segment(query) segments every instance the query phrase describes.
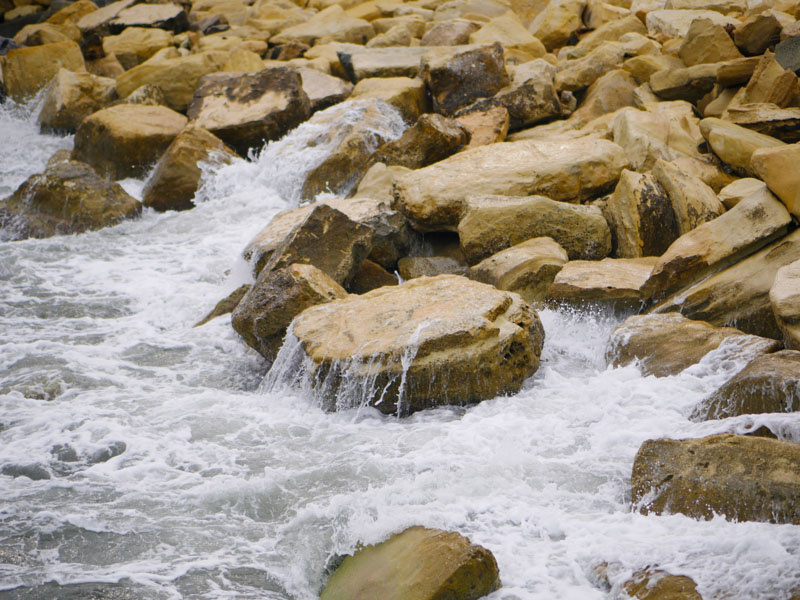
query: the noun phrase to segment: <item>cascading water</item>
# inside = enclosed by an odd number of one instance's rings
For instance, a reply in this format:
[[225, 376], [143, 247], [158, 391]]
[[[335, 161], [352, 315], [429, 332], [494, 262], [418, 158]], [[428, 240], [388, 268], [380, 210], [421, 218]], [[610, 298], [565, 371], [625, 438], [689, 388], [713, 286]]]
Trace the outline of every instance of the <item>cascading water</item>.
[[[795, 415], [763, 415], [695, 423], [688, 418], [694, 406], [742, 365], [720, 349], [680, 375], [664, 378], [643, 377], [635, 367], [607, 369], [602, 353], [617, 319], [605, 315], [541, 311], [547, 335], [541, 368], [518, 395], [490, 400], [466, 409], [436, 409], [397, 420], [368, 407], [326, 414], [300, 386], [259, 386], [267, 365], [235, 337], [226, 316], [197, 329], [191, 326], [221, 298], [251, 276], [240, 250], [276, 211], [295, 204], [298, 183], [317, 157], [304, 149], [303, 127], [268, 147], [257, 158], [208, 173], [196, 209], [181, 213], [144, 213], [141, 219], [96, 232], [0, 245], [0, 599], [113, 597], [126, 599], [231, 598], [311, 599], [317, 596], [331, 558], [415, 524], [457, 530], [496, 554], [504, 586], [491, 600], [598, 599], [610, 596], [593, 584], [595, 566], [609, 562], [612, 585], [618, 587], [632, 572], [651, 565], [695, 579], [704, 597], [783, 598], [800, 585], [800, 526], [638, 515], [630, 510], [630, 473], [634, 454], [646, 438], [698, 437], [724, 431], [749, 432], [766, 423], [788, 440], [800, 441], [800, 419]], [[42, 167], [53, 150], [70, 146], [70, 139], [41, 136], [23, 109], [0, 105], [0, 189], [5, 195]], [[143, 182], [129, 180], [124, 186], [135, 194]]]

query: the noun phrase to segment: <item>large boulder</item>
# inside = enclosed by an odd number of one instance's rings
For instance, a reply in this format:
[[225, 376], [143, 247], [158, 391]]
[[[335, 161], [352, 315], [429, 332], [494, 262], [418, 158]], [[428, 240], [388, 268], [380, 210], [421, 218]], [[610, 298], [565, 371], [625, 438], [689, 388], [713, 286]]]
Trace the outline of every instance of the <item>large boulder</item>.
[[718, 326], [733, 325], [748, 333], [779, 339], [783, 337], [774, 317], [769, 299], [769, 292], [778, 269], [800, 259], [800, 231], [795, 231], [747, 258], [697, 283], [674, 294], [651, 309], [652, 312], [671, 312], [678, 311], [690, 318], [704, 320]]
[[619, 67], [626, 54], [626, 49], [623, 44], [616, 42], [604, 42], [585, 56], [572, 60], [568, 60], [561, 64], [555, 79], [556, 88], [561, 91], [579, 92], [587, 88], [603, 75]]
[[234, 329], [244, 340], [247, 344], [272, 362], [278, 354], [288, 327], [296, 316], [307, 308], [347, 296], [347, 292], [337, 283], [319, 269], [310, 264], [293, 264], [278, 269], [262, 271], [254, 285], [243, 297], [233, 311], [231, 322]]
[[345, 100], [353, 92], [353, 85], [337, 77], [332, 76], [312, 68], [303, 67], [295, 69], [301, 76], [303, 89], [310, 100], [312, 113], [318, 111]]
[[654, 176], [627, 170], [623, 170], [614, 192], [609, 199], [604, 212], [614, 237], [617, 258], [634, 258], [644, 256], [660, 256], [679, 235], [676, 221], [670, 198]]
[[710, 19], [699, 18], [692, 21], [686, 36], [680, 46], [678, 54], [685, 64], [689, 66], [705, 63], [714, 63], [741, 58], [742, 55], [723, 26], [713, 23]]
[[[584, 138], [568, 142], [528, 140], [493, 144], [462, 152], [442, 161], [399, 178], [395, 185], [395, 195], [398, 205], [420, 231], [456, 230], [466, 197], [474, 195], [494, 195], [521, 196], [540, 194], [557, 201], [578, 202], [589, 199], [613, 186], [627, 163], [622, 147], [606, 140]], [[490, 254], [502, 248], [493, 248]]]
[[68, 160], [56, 162], [43, 173], [31, 176], [9, 197], [0, 202], [0, 237], [19, 239], [32, 237], [42, 238], [60, 234], [70, 234], [99, 229], [116, 223], [123, 219], [133, 217], [141, 212], [141, 204], [123, 190], [119, 185], [108, 181], [99, 175], [86, 163]]
[[476, 263], [499, 251], [529, 239], [542, 236], [551, 237], [565, 249], [571, 259], [595, 260], [607, 256], [611, 249], [611, 236], [607, 223], [599, 208], [555, 201], [542, 196], [519, 197], [485, 196], [473, 196], [467, 198], [463, 215], [458, 226], [458, 232], [462, 250], [469, 263]]
[[293, 328], [297, 341], [289, 367], [294, 378], [298, 369], [305, 369], [303, 376], [327, 410], [350, 408], [369, 404], [388, 414], [405, 415], [418, 410], [443, 405], [463, 405], [519, 390], [524, 380], [536, 371], [545, 333], [535, 311], [518, 296], [456, 275], [441, 275], [433, 278], [422, 277], [397, 286], [387, 287], [306, 310], [296, 318]]
[[729, 106], [726, 118], [735, 124], [775, 138], [788, 143], [795, 143], [800, 141], [800, 108], [795, 107], [789, 108], [782, 108], [770, 103], [756, 103], [752, 104], [738, 105], [734, 107]]
[[782, 332], [785, 347], [800, 351], [800, 261], [796, 261], [779, 269], [776, 274], [769, 295], [770, 301], [776, 321]]
[[681, 513], [694, 518], [709, 519], [718, 514], [730, 520], [800, 524], [800, 505], [797, 501], [800, 490], [800, 444], [759, 437], [722, 434], [699, 439], [679, 440], [666, 439], [650, 440], [643, 443], [634, 460], [632, 479], [632, 502], [643, 514]]
[[633, 573], [633, 576], [622, 585], [622, 589], [630, 598], [638, 600], [704, 600], [697, 591], [695, 582], [690, 577], [675, 575], [661, 570], [648, 569]]
[[538, 58], [546, 55], [546, 50], [542, 42], [529, 32], [516, 15], [509, 11], [502, 15], [491, 20], [469, 36], [469, 42], [473, 44], [485, 44], [500, 43], [506, 51], [515, 51], [534, 58]]
[[399, 111], [382, 101], [375, 99], [347, 101], [313, 115], [308, 124], [319, 128], [319, 133], [308, 145], [330, 149], [325, 158], [308, 173], [301, 189], [301, 199], [313, 200], [321, 191], [339, 195], [347, 195], [356, 186], [369, 165], [375, 151], [382, 144], [399, 136], [405, 129], [405, 124]]
[[[437, 55], [442, 53], [440, 48], [413, 47], [367, 48], [355, 45], [351, 45], [337, 49], [337, 54], [343, 73], [351, 82], [356, 83], [363, 79], [401, 77], [415, 78], [418, 74], [420, 69], [420, 62], [427, 56]], [[444, 55], [451, 56], [458, 50], [464, 50], [463, 48], [447, 49]]]
[[408, 123], [414, 123], [421, 115], [430, 111], [430, 101], [423, 81], [419, 78], [399, 77], [374, 77], [360, 80], [352, 90], [351, 99], [367, 100], [371, 98], [383, 101], [399, 110], [404, 120]]
[[230, 164], [236, 155], [218, 138], [204, 129], [189, 125], [175, 138], [158, 161], [142, 192], [143, 204], [158, 211], [191, 209], [194, 205], [193, 201], [202, 173], [202, 164], [215, 165]]
[[618, 311], [636, 310], [643, 304], [639, 289], [649, 274], [655, 261], [655, 257], [641, 257], [639, 258], [607, 258], [597, 261], [574, 260], [565, 264], [555, 277], [546, 292], [546, 300], [557, 305], [592, 306], [608, 307]]
[[467, 129], [455, 120], [436, 114], [423, 114], [414, 125], [406, 130], [401, 137], [383, 144], [375, 153], [374, 160], [390, 166], [397, 165], [413, 169], [421, 168], [444, 159], [458, 151], [469, 142], [470, 135]]
[[658, 301], [677, 290], [726, 267], [753, 253], [774, 240], [785, 235], [792, 221], [784, 206], [769, 192], [757, 193], [740, 202], [731, 210], [679, 237], [664, 253], [654, 265], [652, 273], [642, 287], [643, 298]]
[[529, 303], [541, 302], [545, 299], [547, 288], [568, 259], [567, 252], [550, 237], [538, 237], [520, 243], [492, 255], [469, 269], [468, 275], [470, 279], [493, 285], [498, 289], [518, 293]]
[[129, 104], [120, 104], [96, 112], [85, 119], [76, 132], [73, 154], [74, 159], [89, 163], [101, 173], [116, 179], [142, 176], [151, 168], [187, 123], [186, 117], [166, 107]]
[[118, 15], [108, 23], [112, 33], [118, 33], [129, 27], [141, 27], [165, 29], [177, 34], [186, 31], [189, 27], [189, 18], [183, 7], [176, 3], [167, 2], [158, 4], [140, 3], [120, 11]]
[[682, 38], [687, 36], [693, 22], [697, 19], [706, 19], [715, 24], [725, 27], [729, 25], [736, 26], [742, 24], [739, 20], [724, 15], [713, 10], [706, 10], [698, 9], [694, 10], [686, 8], [682, 9], [664, 9], [648, 11], [646, 18], [646, 24], [650, 33], [659, 33], [669, 38]]
[[311, 116], [311, 103], [303, 88], [303, 81], [299, 73], [288, 68], [281, 67], [246, 73], [217, 73], [206, 75], [201, 80], [186, 114], [192, 123], [209, 131], [244, 156], [252, 149], [259, 149], [268, 141], [279, 139]]
[[778, 341], [751, 335], [731, 327], [716, 327], [706, 322], [691, 320], [677, 313], [633, 315], [614, 330], [607, 345], [606, 358], [615, 367], [637, 362], [644, 374], [659, 377], [674, 375], [699, 362], [707, 354], [725, 344], [726, 355], [732, 358], [751, 357], [776, 351], [781, 347]]
[[550, 0], [529, 25], [529, 31], [540, 40], [549, 52], [566, 44], [576, 38], [576, 34], [583, 26], [581, 17], [586, 4], [585, 0]]
[[173, 35], [169, 32], [162, 29], [141, 27], [128, 27], [118, 35], [107, 36], [103, 38], [102, 46], [105, 54], [114, 54], [124, 69], [130, 69], [144, 62], [160, 50], [169, 46], [173, 43]]
[[678, 231], [682, 236], [701, 225], [717, 218], [724, 213], [725, 209], [712, 189], [700, 179], [692, 175], [678, 165], [658, 158], [654, 164], [653, 175], [668, 194], [675, 218]]
[[501, 587], [497, 562], [489, 550], [471, 543], [469, 539], [457, 533], [418, 527], [412, 527], [379, 544], [362, 547], [353, 555], [347, 556], [328, 581], [321, 595], [321, 600], [406, 600], [412, 598], [416, 600], [476, 600]]
[[7, 52], [2, 63], [2, 78], [7, 96], [18, 103], [29, 99], [45, 86], [62, 68], [71, 71], [80, 72], [85, 70], [85, 64], [79, 45], [72, 41], [61, 42], [21, 48], [12, 49]]
[[783, 203], [795, 217], [800, 218], [800, 177], [797, 172], [797, 167], [800, 156], [800, 144], [794, 144], [783, 146], [777, 146], [755, 150], [751, 157], [751, 168], [758, 176]]
[[423, 59], [421, 73], [423, 79], [431, 94], [434, 111], [450, 116], [454, 114], [460, 109], [471, 104], [476, 100], [492, 96], [506, 86], [509, 80], [506, 70], [503, 49], [499, 42], [490, 46], [471, 49], [452, 55]]
[[754, 152], [759, 149], [785, 145], [779, 140], [717, 118], [710, 117], [700, 121], [700, 130], [716, 155], [724, 162], [736, 171], [744, 175], [756, 175], [751, 163], [751, 159]]
[[86, 72], [74, 72], [61, 68], [45, 89], [43, 103], [37, 119], [43, 131], [74, 132], [86, 117], [110, 104], [117, 97], [115, 81], [111, 78], [99, 77]]
[[699, 404], [693, 412], [692, 417], [697, 420], [716, 419], [751, 414], [800, 411], [800, 352], [793, 350], [785, 350], [757, 357], [718, 390]]

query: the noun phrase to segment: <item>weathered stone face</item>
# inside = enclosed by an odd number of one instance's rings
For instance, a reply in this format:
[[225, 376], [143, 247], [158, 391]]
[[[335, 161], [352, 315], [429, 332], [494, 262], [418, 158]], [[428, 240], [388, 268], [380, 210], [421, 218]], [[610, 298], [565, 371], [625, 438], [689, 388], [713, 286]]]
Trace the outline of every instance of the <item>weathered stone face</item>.
[[307, 308], [348, 296], [342, 287], [313, 265], [305, 264], [292, 264], [273, 270], [262, 271], [253, 287], [246, 293], [233, 311], [231, 323], [234, 329], [244, 340], [250, 346], [270, 361], [274, 360], [282, 344], [287, 328], [295, 317]]
[[731, 520], [745, 520], [800, 524], [800, 507], [796, 500], [800, 491], [800, 444], [758, 437], [723, 434], [694, 440], [649, 440], [642, 445], [634, 461], [632, 480], [632, 503], [644, 513], [681, 513], [695, 518], [709, 519], [718, 513]]
[[67, 160], [54, 163], [42, 174], [32, 176], [18, 188], [16, 192], [0, 203], [0, 228], [5, 236], [15, 239], [22, 239], [30, 237], [42, 238], [60, 234], [69, 234], [98, 229], [118, 223], [122, 219], [137, 216], [141, 210], [141, 204], [123, 190], [120, 186], [101, 177], [88, 165], [81, 162]]
[[753, 152], [751, 160], [751, 167], [784, 204], [789, 211], [796, 217], [800, 218], [800, 178], [797, 171], [798, 159], [800, 159], [800, 143], [790, 145], [759, 149]]
[[110, 104], [117, 97], [115, 83], [111, 78], [98, 77], [86, 72], [75, 73], [62, 68], [53, 78], [48, 85], [45, 92], [42, 107], [37, 119], [42, 129], [48, 131], [74, 132], [82, 121], [86, 117]]
[[587, 88], [603, 75], [619, 67], [626, 53], [624, 45], [617, 42], [604, 42], [584, 57], [566, 61], [560, 68], [555, 78], [555, 85], [558, 90], [576, 92]]
[[312, 45], [318, 41], [331, 41], [364, 44], [375, 36], [375, 31], [370, 23], [362, 19], [349, 17], [341, 6], [333, 5], [321, 11], [305, 22], [284, 29], [270, 39], [271, 43], [278, 44], [297, 42]]
[[524, 380], [537, 369], [544, 333], [536, 313], [520, 297], [456, 275], [417, 278], [396, 287], [387, 287], [304, 311], [295, 321], [293, 332], [299, 342], [296, 356], [326, 410], [341, 409], [369, 403], [385, 413], [405, 414], [438, 405], [464, 405], [518, 390]]
[[470, 141], [466, 149], [474, 148], [480, 146], [505, 141], [509, 127], [509, 116], [506, 107], [498, 106], [485, 111], [469, 112], [455, 119], [470, 132]]
[[100, 172], [116, 179], [142, 176], [151, 168], [187, 123], [186, 117], [163, 106], [120, 104], [96, 112], [83, 120], [75, 135], [73, 158], [87, 162]]
[[383, 101], [397, 109], [401, 114], [406, 123], [415, 123], [423, 113], [430, 112], [430, 101], [422, 79], [405, 77], [376, 77], [360, 80], [353, 89], [351, 99], [365, 100], [371, 98]]
[[250, 73], [220, 73], [207, 75], [201, 79], [188, 110], [187, 114], [194, 124], [207, 130], [221, 139], [242, 155], [246, 155], [250, 149], [260, 149], [265, 142], [278, 139], [311, 116], [311, 103], [302, 86], [302, 78], [297, 72], [286, 68], [273, 68]]
[[785, 145], [781, 141], [766, 135], [761, 134], [718, 118], [705, 118], [700, 123], [700, 130], [717, 156], [736, 171], [746, 175], [756, 174], [751, 165], [751, 158], [754, 152], [759, 149]]
[[188, 16], [185, 10], [179, 5], [171, 3], [159, 4], [148, 4], [144, 3], [132, 6], [123, 10], [113, 19], [109, 23], [110, 30], [114, 33], [118, 33], [128, 27], [144, 27], [165, 29], [177, 34], [187, 30], [189, 26]]
[[414, 256], [401, 258], [398, 262], [398, 271], [400, 275], [404, 280], [408, 280], [425, 276], [430, 277], [445, 274], [453, 274], [462, 275], [466, 274], [467, 268], [466, 263], [451, 257], [443, 256]]
[[769, 294], [770, 301], [775, 318], [783, 334], [785, 347], [800, 351], [800, 261], [796, 261], [781, 268], [777, 272]]
[[653, 170], [653, 175], [668, 194], [676, 221], [678, 231], [682, 236], [703, 224], [714, 220], [724, 213], [725, 209], [712, 189], [701, 180], [689, 174], [678, 166], [672, 163], [660, 159], [655, 162]]
[[624, 583], [622, 587], [626, 594], [637, 600], [703, 600], [696, 590], [696, 584], [690, 577], [673, 575], [663, 571], [647, 569], [633, 574], [631, 579]]
[[473, 544], [459, 533], [413, 527], [379, 544], [362, 548], [353, 555], [347, 557], [331, 577], [321, 595], [321, 600], [367, 600], [378, 598], [385, 600], [404, 600], [412, 597], [416, 600], [476, 600], [501, 587], [496, 561], [489, 550]]
[[693, 412], [692, 418], [696, 420], [718, 419], [748, 414], [800, 411], [800, 352], [793, 350], [785, 350], [757, 357], [718, 390], [699, 404]]
[[781, 346], [777, 341], [750, 335], [731, 327], [716, 327], [708, 323], [689, 319], [677, 313], [632, 316], [615, 329], [610, 338], [606, 352], [606, 359], [614, 366], [622, 366], [638, 361], [644, 375], [663, 377], [676, 374], [697, 363], [708, 353], [726, 343], [726, 355], [741, 357], [755, 356], [777, 350]]
[[374, 160], [390, 166], [402, 166], [412, 169], [421, 168], [430, 164], [444, 159], [453, 154], [467, 144], [470, 138], [470, 132], [456, 121], [437, 114], [425, 114], [398, 139], [385, 143], [376, 151]]
[[800, 108], [795, 107], [787, 108], [781, 108], [771, 103], [759, 103], [729, 107], [727, 117], [732, 123], [775, 138], [787, 143], [795, 143], [800, 141]]
[[130, 69], [145, 61], [158, 51], [172, 44], [173, 38], [171, 33], [162, 29], [139, 27], [128, 27], [118, 35], [104, 37], [102, 43], [105, 54], [114, 54], [125, 69]]
[[7, 52], [1, 66], [4, 84], [7, 95], [18, 103], [27, 100], [33, 96], [51, 80], [62, 68], [71, 71], [83, 71], [86, 67], [78, 44], [72, 41], [67, 41], [23, 48], [12, 49]]
[[704, 63], [714, 63], [741, 58], [742, 56], [731, 38], [722, 26], [714, 23], [708, 19], [700, 18], [693, 21], [679, 49], [679, 56], [687, 66], [691, 66]]

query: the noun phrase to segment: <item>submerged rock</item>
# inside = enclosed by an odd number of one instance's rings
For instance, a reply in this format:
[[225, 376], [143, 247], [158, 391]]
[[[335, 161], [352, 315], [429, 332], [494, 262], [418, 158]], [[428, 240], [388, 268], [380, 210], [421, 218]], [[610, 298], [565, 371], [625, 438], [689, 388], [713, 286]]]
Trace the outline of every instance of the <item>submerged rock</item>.
[[[417, 410], [444, 405], [465, 405], [506, 393], [517, 393], [525, 379], [536, 371], [545, 334], [536, 312], [518, 296], [456, 275], [441, 275], [436, 277], [421, 277], [395, 287], [387, 287], [306, 310], [295, 320], [293, 332], [299, 343], [291, 360], [296, 360], [327, 410], [334, 410], [369, 404], [388, 414], [406, 415]], [[293, 378], [299, 365], [290, 365]]]
[[643, 514], [681, 513], [694, 518], [710, 519], [717, 513], [730, 520], [800, 524], [800, 503], [796, 502], [800, 494], [800, 444], [759, 437], [723, 434], [700, 439], [678, 440], [666, 439], [648, 440], [641, 446], [634, 460], [632, 479], [632, 502]]
[[361, 548], [353, 555], [347, 556], [331, 577], [321, 595], [321, 600], [410, 600], [476, 600], [498, 589], [501, 585], [496, 561], [489, 550], [471, 543], [469, 539], [457, 533], [418, 527], [412, 527], [378, 544]]
[[622, 588], [626, 594], [637, 600], [703, 600], [696, 588], [696, 584], [690, 577], [675, 575], [659, 570], [647, 569], [636, 573], [627, 581], [623, 584]]
[[70, 234], [99, 229], [116, 223], [125, 218], [134, 217], [141, 212], [141, 204], [128, 194], [117, 183], [112, 183], [101, 177], [87, 164], [77, 161], [54, 162], [44, 173], [31, 176], [9, 197], [0, 203], [0, 226], [3, 236], [11, 239], [42, 238], [60, 234]]

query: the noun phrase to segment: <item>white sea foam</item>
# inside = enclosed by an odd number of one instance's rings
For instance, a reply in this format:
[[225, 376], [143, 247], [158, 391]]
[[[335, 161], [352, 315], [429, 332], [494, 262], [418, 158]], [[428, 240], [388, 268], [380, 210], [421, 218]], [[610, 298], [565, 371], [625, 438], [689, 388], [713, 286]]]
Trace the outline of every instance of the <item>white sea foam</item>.
[[[50, 479], [0, 475], [0, 557], [0, 597], [15, 598], [13, 587], [30, 586], [30, 597], [53, 598], [56, 584], [119, 583], [141, 598], [215, 598], [248, 597], [308, 599], [317, 597], [329, 558], [416, 524], [457, 530], [494, 551], [504, 585], [491, 600], [586, 599], [607, 597], [592, 584], [592, 569], [603, 561], [616, 565], [611, 584], [617, 587], [634, 571], [651, 565], [694, 578], [706, 599], [731, 592], [737, 598], [786, 598], [790, 589], [800, 587], [800, 527], [643, 515], [630, 511], [630, 472], [635, 453], [644, 440], [656, 437], [698, 437], [724, 431], [748, 431], [767, 423], [785, 438], [800, 441], [798, 415], [763, 415], [694, 423], [688, 419], [694, 406], [743, 364], [744, 359], [707, 360], [673, 378], [643, 377], [634, 366], [608, 370], [602, 354], [617, 319], [601, 314], [541, 312], [547, 336], [541, 368], [518, 395], [493, 399], [467, 409], [436, 409], [397, 420], [368, 407], [326, 414], [302, 387], [276, 387], [263, 394], [257, 389], [268, 365], [238, 340], [225, 316], [197, 329], [192, 327], [219, 299], [250, 275], [239, 256], [244, 244], [277, 211], [292, 205], [295, 199], [270, 180], [307, 168], [304, 153], [277, 153], [267, 162], [272, 144], [253, 162], [242, 161], [207, 176], [202, 197], [193, 211], [159, 214], [147, 210], [141, 219], [89, 234], [0, 244], [0, 468], [20, 468]], [[0, 122], [11, 125], [15, 147], [31, 153], [21, 163], [0, 161], [0, 185], [9, 190], [42, 167], [52, 149], [64, 146], [65, 139], [38, 136], [31, 122], [0, 106]]]

